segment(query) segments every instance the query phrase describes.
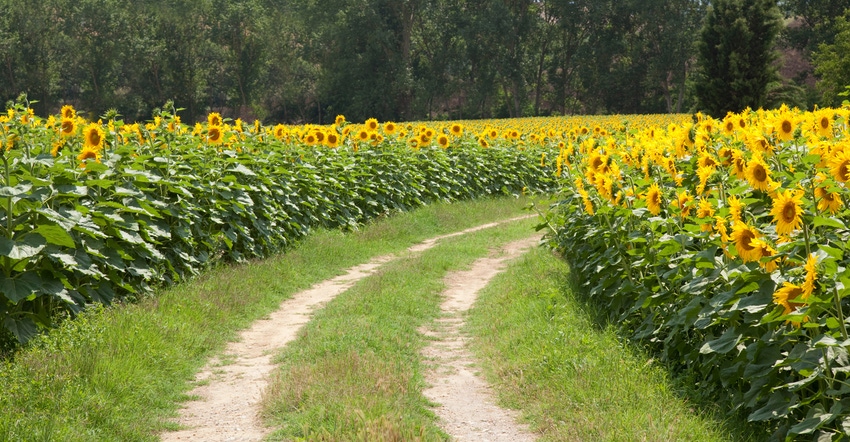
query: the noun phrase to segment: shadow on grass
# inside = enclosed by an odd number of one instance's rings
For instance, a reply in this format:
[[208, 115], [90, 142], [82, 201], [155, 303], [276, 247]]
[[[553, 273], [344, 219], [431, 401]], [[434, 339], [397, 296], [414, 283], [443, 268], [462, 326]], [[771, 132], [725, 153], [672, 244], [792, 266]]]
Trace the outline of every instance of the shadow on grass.
[[[659, 344], [654, 344], [645, 340], [633, 339], [623, 327], [623, 318], [619, 317], [608, 310], [605, 305], [597, 300], [579, 296], [583, 291], [581, 276], [571, 271], [560, 279], [560, 292], [584, 313], [598, 331], [613, 330], [623, 348], [640, 358], [647, 361], [647, 365], [655, 365], [664, 369], [674, 394], [691, 405], [697, 413], [714, 421], [719, 425], [731, 440], [739, 442], [756, 442], [784, 440], [783, 429], [763, 422], [748, 422], [747, 413], [737, 408], [728, 397], [717, 394], [723, 389], [702, 390], [697, 387], [702, 381], [697, 373], [690, 371], [683, 364], [672, 361], [663, 361], [659, 352]], [[563, 257], [554, 252], [556, 258], [568, 263]]]

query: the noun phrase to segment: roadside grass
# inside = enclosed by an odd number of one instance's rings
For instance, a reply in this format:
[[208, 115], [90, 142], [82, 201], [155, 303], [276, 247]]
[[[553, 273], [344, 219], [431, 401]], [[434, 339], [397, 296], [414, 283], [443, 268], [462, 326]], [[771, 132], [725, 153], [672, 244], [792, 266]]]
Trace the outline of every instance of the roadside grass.
[[440, 316], [441, 294], [445, 288], [444, 278], [448, 272], [468, 268], [475, 259], [485, 256], [495, 246], [533, 235], [536, 219], [532, 218], [444, 240], [431, 249], [390, 263], [337, 297], [316, 315], [295, 340], [284, 349], [276, 360], [281, 364], [274, 374], [263, 401], [263, 412], [267, 424], [280, 429], [271, 436], [270, 440], [368, 440], [384, 441], [443, 440], [448, 437], [438, 428], [428, 400], [423, 396], [425, 364], [420, 353], [428, 339], [419, 330]]
[[471, 346], [478, 358], [482, 374], [494, 386], [503, 405], [522, 410], [525, 419], [548, 441], [748, 441], [763, 440], [755, 428], [744, 421], [719, 417], [722, 413], [708, 404], [697, 405], [688, 401], [688, 389], [683, 380], [670, 379], [666, 370], [633, 346], [618, 339], [612, 326], [595, 322], [599, 315], [572, 290], [568, 265], [546, 249], [538, 248], [518, 259], [483, 290], [468, 317], [467, 330], [473, 335]]
[[260, 261], [237, 265], [220, 265], [191, 280], [162, 291], [137, 303], [92, 309], [35, 340], [0, 363], [0, 440], [29, 441], [157, 441], [159, 431], [176, 428], [169, 420], [177, 416], [177, 408], [191, 388], [194, 375], [211, 356], [221, 352], [228, 341], [234, 339], [238, 331], [277, 308], [281, 301], [319, 281], [341, 274], [348, 268], [376, 256], [400, 252], [415, 242], [437, 235], [454, 232], [480, 224], [521, 215], [527, 199], [499, 198], [445, 204], [441, 203], [376, 221], [355, 232], [317, 231], [285, 253]]

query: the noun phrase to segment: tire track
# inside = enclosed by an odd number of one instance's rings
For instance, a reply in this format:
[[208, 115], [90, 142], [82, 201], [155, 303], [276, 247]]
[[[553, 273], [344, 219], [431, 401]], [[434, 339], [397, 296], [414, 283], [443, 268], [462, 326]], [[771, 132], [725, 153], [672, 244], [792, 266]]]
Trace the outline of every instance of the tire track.
[[[278, 350], [296, 338], [299, 329], [307, 323], [314, 311], [364, 278], [374, 273], [383, 265], [400, 257], [396, 255], [387, 255], [374, 258], [368, 262], [348, 269], [345, 274], [319, 283], [282, 302], [279, 308], [264, 319], [257, 321], [249, 328], [240, 333], [238, 340], [227, 345], [221, 356], [213, 358], [196, 376], [197, 386], [187, 394], [199, 398], [185, 403], [176, 422], [185, 429], [161, 433], [161, 440], [166, 442], [181, 441], [260, 441], [272, 430], [263, 426], [259, 416], [259, 403], [263, 392], [268, 384], [269, 375], [275, 367], [271, 358]], [[481, 225], [449, 234], [430, 238], [408, 248], [407, 253], [420, 253], [436, 245], [440, 240], [498, 226], [504, 223], [526, 219], [537, 215], [529, 215]]]
[[425, 334], [435, 339], [423, 351], [423, 355], [432, 360], [434, 365], [426, 375], [426, 382], [431, 385], [423, 393], [430, 400], [438, 405], [434, 410], [440, 419], [442, 428], [457, 441], [494, 441], [517, 442], [532, 441], [536, 438], [526, 425], [518, 425], [516, 412], [496, 406], [489, 384], [475, 374], [474, 368], [475, 360], [466, 347], [468, 338], [461, 332], [464, 325], [464, 315], [472, 307], [480, 290], [486, 286], [493, 277], [503, 270], [507, 261], [520, 255], [539, 242], [540, 235], [525, 239], [502, 246], [500, 256], [477, 259], [469, 270], [451, 273], [445, 279], [447, 286], [441, 308], [445, 317], [438, 320], [435, 328], [422, 330]]

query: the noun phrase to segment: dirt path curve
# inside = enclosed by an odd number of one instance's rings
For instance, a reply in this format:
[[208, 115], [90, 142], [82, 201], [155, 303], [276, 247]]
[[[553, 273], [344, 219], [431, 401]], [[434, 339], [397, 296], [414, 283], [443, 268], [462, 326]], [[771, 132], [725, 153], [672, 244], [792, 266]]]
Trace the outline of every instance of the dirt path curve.
[[434, 409], [441, 421], [442, 428], [457, 441], [506, 441], [515, 442], [532, 441], [536, 439], [527, 426], [518, 424], [516, 413], [499, 407], [495, 404], [488, 384], [475, 374], [473, 357], [466, 348], [467, 339], [461, 331], [464, 324], [464, 315], [472, 306], [480, 290], [485, 287], [494, 276], [504, 269], [505, 262], [522, 254], [539, 241], [540, 235], [510, 243], [500, 248], [501, 255], [476, 260], [469, 270], [449, 274], [446, 278], [447, 287], [444, 293], [445, 298], [441, 306], [444, 317], [437, 321], [437, 329], [423, 330], [427, 335], [437, 338], [423, 350], [423, 354], [434, 361], [435, 366], [426, 374], [426, 381], [431, 386], [423, 392], [426, 398], [440, 405]]
[[[207, 442], [228, 441], [260, 441], [270, 432], [259, 420], [259, 402], [271, 372], [275, 366], [271, 360], [277, 350], [296, 338], [298, 330], [309, 321], [312, 312], [352, 286], [358, 281], [372, 274], [382, 265], [399, 257], [391, 255], [374, 258], [370, 262], [350, 268], [345, 274], [322, 282], [281, 303], [279, 309], [270, 314], [268, 318], [255, 322], [252, 327], [243, 331], [238, 340], [229, 344], [221, 357], [213, 358], [195, 378], [199, 385], [188, 393], [200, 399], [185, 403], [177, 422], [186, 430], [161, 433], [161, 440], [165, 442], [180, 441], [203, 441]], [[408, 252], [419, 253], [432, 247], [440, 240], [497, 226], [503, 223], [525, 219], [537, 215], [529, 215], [481, 225], [458, 232], [431, 238], [409, 248]]]

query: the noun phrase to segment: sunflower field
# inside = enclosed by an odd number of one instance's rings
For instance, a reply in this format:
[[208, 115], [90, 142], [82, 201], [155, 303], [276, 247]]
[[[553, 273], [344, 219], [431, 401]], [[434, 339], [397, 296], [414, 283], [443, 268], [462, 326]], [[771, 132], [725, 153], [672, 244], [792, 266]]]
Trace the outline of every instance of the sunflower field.
[[846, 108], [802, 112], [784, 107], [773, 111], [747, 111], [718, 120], [698, 114], [689, 122], [649, 128], [631, 127], [605, 135], [585, 134], [562, 149], [557, 159], [562, 185], [561, 199], [546, 215], [553, 232], [549, 239], [570, 262], [584, 294], [606, 308], [611, 320], [677, 370], [690, 374], [708, 398], [722, 398], [753, 421], [764, 421], [778, 439], [813, 433], [820, 440], [836, 440], [850, 434], [850, 362], [846, 307], [850, 286], [850, 232], [848, 212], [850, 169], [850, 111]]
[[90, 122], [66, 105], [59, 114], [40, 119], [24, 101], [0, 114], [0, 309], [5, 333], [22, 341], [93, 303], [107, 303], [149, 295], [157, 286], [179, 281], [218, 261], [242, 261], [278, 252], [316, 228], [353, 228], [370, 219], [434, 202], [508, 194], [557, 192], [559, 199], [544, 213], [549, 243], [569, 261], [582, 294], [609, 313], [610, 319], [669, 366], [692, 377], [707, 398], [719, 398], [775, 431], [776, 438], [813, 435], [820, 440], [836, 440], [850, 433], [850, 341], [844, 309], [850, 285], [850, 235], [847, 182], [850, 178], [850, 109], [746, 111], [717, 120], [700, 114], [562, 117], [440, 122], [347, 122], [341, 114], [332, 125], [266, 125], [226, 119], [215, 112], [193, 126], [181, 122], [174, 106], [166, 106], [145, 123], [127, 123], [112, 117]]
[[184, 125], [173, 106], [157, 113], [149, 123], [132, 124], [105, 117], [105, 121], [86, 121], [72, 106], [64, 106], [59, 114], [39, 119], [26, 103], [19, 103], [0, 116], [0, 297], [0, 318], [7, 336], [23, 342], [63, 317], [71, 316], [89, 304], [128, 300], [151, 293], [154, 287], [186, 278], [217, 260], [237, 261], [266, 256], [282, 249], [315, 228], [353, 228], [369, 219], [440, 200], [447, 201], [494, 195], [551, 192], [556, 184], [555, 164], [545, 159], [558, 157], [560, 136], [533, 140], [517, 127], [507, 130], [497, 122], [476, 128], [458, 122], [450, 124], [378, 123], [374, 118], [362, 124], [350, 124], [340, 115], [332, 126], [272, 126], [228, 120], [212, 112], [204, 123]]

